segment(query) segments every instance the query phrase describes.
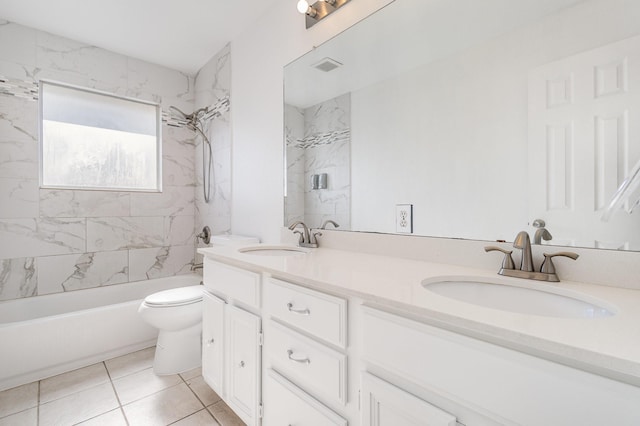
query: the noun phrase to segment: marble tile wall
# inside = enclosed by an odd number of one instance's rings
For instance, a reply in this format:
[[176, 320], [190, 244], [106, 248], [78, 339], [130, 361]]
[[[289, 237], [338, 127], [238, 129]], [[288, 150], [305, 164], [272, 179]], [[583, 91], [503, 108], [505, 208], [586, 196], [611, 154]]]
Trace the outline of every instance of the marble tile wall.
[[[122, 283], [190, 272], [193, 263], [197, 204], [195, 194], [197, 184], [194, 153], [196, 146], [193, 132], [185, 128], [163, 125], [163, 193], [152, 193], [39, 189], [38, 142], [38, 103], [27, 97], [10, 96], [0, 91], [0, 300], [6, 300]], [[172, 70], [5, 21], [0, 21], [0, 75], [14, 81], [36, 82], [47, 79], [93, 88], [121, 95], [159, 102], [165, 111], [172, 104], [185, 111], [193, 111], [196, 92], [194, 77]]]
[[[204, 124], [204, 132], [211, 143], [213, 158], [211, 170], [210, 201], [205, 203], [203, 188], [204, 183], [203, 166], [206, 171], [208, 164], [203, 164], [203, 140], [201, 136], [196, 137], [195, 142], [195, 218], [197, 233], [206, 225], [210, 227], [213, 234], [231, 233], [231, 133], [230, 112], [229, 108], [223, 108], [224, 112], [220, 115], [206, 120]], [[227, 45], [206, 64], [200, 69], [195, 79], [195, 109], [206, 107], [212, 108], [230, 97], [230, 83], [231, 73], [230, 64], [231, 46]], [[205, 148], [204, 155], [208, 161], [209, 155]]]
[[[291, 106], [285, 107], [285, 136], [287, 140], [287, 196], [285, 202], [285, 213], [287, 221], [302, 220], [310, 227], [319, 227], [327, 218], [336, 221], [342, 229], [350, 229], [351, 180], [350, 175], [350, 95], [346, 94], [302, 110]], [[328, 188], [315, 190], [311, 189], [311, 175], [326, 173], [328, 177]]]

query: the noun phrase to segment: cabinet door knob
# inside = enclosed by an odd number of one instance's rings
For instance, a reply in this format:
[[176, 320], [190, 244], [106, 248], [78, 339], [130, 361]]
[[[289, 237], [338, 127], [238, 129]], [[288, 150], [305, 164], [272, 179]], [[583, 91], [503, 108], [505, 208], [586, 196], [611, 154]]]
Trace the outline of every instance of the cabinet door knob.
[[213, 338], [211, 338], [211, 339], [207, 341], [207, 345], [210, 345], [214, 343], [215, 339]]
[[294, 362], [308, 364], [310, 364], [310, 359], [308, 358], [301, 359], [299, 358], [295, 358], [293, 357], [293, 353], [292, 349], [287, 351], [288, 355], [288, 359]]
[[239, 365], [241, 367], [239, 368], [244, 368], [245, 364], [244, 360], [243, 362], [242, 360]]
[[293, 308], [293, 304], [288, 302], [287, 307], [289, 311], [290, 312], [302, 315], [310, 315], [310, 310], [306, 308], [301, 310]]

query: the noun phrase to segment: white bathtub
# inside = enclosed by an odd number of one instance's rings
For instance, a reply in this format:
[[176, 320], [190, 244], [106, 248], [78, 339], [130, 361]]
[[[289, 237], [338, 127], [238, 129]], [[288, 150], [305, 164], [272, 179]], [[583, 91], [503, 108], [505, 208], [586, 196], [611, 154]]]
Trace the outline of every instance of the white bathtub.
[[154, 345], [158, 332], [140, 319], [137, 313], [138, 306], [147, 295], [166, 289], [199, 284], [202, 278], [198, 275], [190, 274], [97, 288], [0, 302], [0, 390], [35, 381]]

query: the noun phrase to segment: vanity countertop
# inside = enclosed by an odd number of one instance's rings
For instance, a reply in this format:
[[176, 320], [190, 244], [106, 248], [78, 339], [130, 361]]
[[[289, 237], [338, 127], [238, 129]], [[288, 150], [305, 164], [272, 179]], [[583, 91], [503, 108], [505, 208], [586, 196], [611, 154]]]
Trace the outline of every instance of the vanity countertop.
[[[314, 289], [362, 299], [366, 304], [394, 311], [432, 325], [615, 379], [640, 387], [640, 291], [566, 281], [558, 283], [543, 283], [499, 276], [493, 271], [349, 251], [320, 248], [292, 256], [263, 256], [239, 252], [237, 247], [210, 247], [197, 250], [206, 257], [238, 267], [266, 272], [277, 278], [289, 280]], [[515, 313], [478, 306], [438, 295], [423, 288], [423, 280], [436, 277], [487, 278], [503, 283], [516, 285], [549, 286], [566, 293], [577, 292], [616, 307], [617, 315], [601, 318], [558, 318]]]

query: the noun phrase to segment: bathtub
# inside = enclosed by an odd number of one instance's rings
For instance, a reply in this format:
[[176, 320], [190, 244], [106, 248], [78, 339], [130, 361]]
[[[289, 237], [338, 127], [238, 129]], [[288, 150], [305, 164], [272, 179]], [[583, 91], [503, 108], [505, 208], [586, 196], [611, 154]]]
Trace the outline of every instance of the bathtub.
[[137, 313], [138, 306], [146, 296], [155, 292], [172, 288], [199, 284], [202, 279], [200, 275], [189, 274], [56, 294], [0, 302], [0, 391], [82, 367], [154, 345], [159, 332], [141, 320]]

